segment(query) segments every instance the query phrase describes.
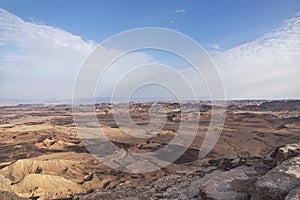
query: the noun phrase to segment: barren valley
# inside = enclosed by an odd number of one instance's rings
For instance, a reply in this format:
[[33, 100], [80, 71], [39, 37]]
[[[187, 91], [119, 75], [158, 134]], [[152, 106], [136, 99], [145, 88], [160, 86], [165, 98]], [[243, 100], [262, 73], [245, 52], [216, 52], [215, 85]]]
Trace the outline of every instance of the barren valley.
[[[39, 104], [0, 105], [0, 199], [20, 199], [24, 198], [39, 199], [207, 199], [284, 199], [294, 189], [300, 186], [300, 156], [300, 101], [296, 100], [268, 101], [252, 101], [228, 101], [227, 106], [225, 124], [219, 139], [211, 152], [204, 159], [199, 159], [198, 154], [209, 124], [211, 107], [209, 102], [188, 103], [184, 106], [199, 106], [200, 112], [195, 113], [191, 112], [186, 118], [192, 123], [199, 122], [199, 128], [197, 134], [188, 150], [172, 164], [157, 171], [145, 173], [129, 173], [108, 167], [99, 161], [85, 148], [85, 144], [78, 135], [73, 118], [72, 105]], [[95, 105], [96, 116], [100, 123], [100, 127], [109, 139], [116, 145], [127, 152], [150, 152], [162, 148], [176, 135], [180, 120], [180, 107], [178, 103], [160, 102], [161, 106], [167, 111], [167, 120], [162, 129], [152, 134], [150, 138], [134, 138], [123, 132], [115, 121], [109, 103], [103, 103]], [[149, 110], [152, 103], [145, 103], [137, 102], [130, 105], [130, 116], [137, 124], [142, 126], [149, 123]], [[275, 177], [284, 169], [294, 174], [289, 180], [283, 179], [282, 183], [288, 186], [281, 190], [276, 181], [274, 187], [261, 186]], [[118, 166], [125, 169], [139, 162]], [[294, 196], [300, 193], [297, 189]], [[85, 105], [77, 105], [83, 109]], [[200, 114], [200, 122], [196, 120]], [[117, 163], [117, 159], [110, 161]]]

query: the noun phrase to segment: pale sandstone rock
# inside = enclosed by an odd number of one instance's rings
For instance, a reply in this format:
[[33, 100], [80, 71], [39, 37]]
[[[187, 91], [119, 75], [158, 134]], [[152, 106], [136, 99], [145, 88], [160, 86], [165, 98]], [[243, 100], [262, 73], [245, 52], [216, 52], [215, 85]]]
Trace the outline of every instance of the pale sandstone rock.
[[[68, 198], [75, 194], [83, 194], [91, 191], [100, 189], [114, 178], [113, 176], [104, 175], [99, 179], [95, 172], [107, 169], [94, 162], [95, 160], [88, 154], [84, 153], [80, 154], [70, 152], [68, 153], [60, 153], [45, 155], [33, 158], [25, 159], [21, 159], [8, 165], [0, 170], [0, 190], [16, 193], [20, 196], [26, 198], [32, 198], [39, 197], [39, 199]], [[95, 170], [92, 166], [96, 167]], [[90, 169], [86, 167], [88, 165]], [[93, 171], [89, 170], [93, 169]]]
[[62, 198], [66, 198], [70, 197], [74, 194], [78, 194], [83, 193], [83, 189], [82, 189], [81, 185], [75, 183], [62, 177], [58, 176], [51, 175], [33, 174], [29, 174], [20, 182], [14, 185], [10, 188], [10, 191], [14, 192], [20, 196], [26, 198], [41, 197], [38, 199], [47, 199]]

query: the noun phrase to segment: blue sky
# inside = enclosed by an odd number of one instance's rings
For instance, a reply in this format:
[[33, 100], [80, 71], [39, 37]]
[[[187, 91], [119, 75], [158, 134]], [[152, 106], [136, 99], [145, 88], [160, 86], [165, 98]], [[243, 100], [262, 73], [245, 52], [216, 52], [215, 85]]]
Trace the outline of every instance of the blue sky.
[[0, 2], [0, 7], [18, 16], [26, 21], [32, 21], [56, 27], [80, 36], [84, 39], [99, 42], [114, 34], [130, 29], [147, 26], [171, 28], [186, 34], [195, 39], [200, 43], [205, 46], [209, 44], [216, 44], [225, 49], [230, 48], [236, 45], [249, 41], [262, 35], [267, 32], [280, 26], [285, 19], [293, 16], [296, 12], [300, 10], [300, 0], [266, 0], [262, 1], [258, 0], [249, 1], [231, 0], [226, 1], [214, 0], [153, 1], [139, 0], [126, 1], [118, 0], [103, 0], [99, 1], [95, 0], [80, 1], [64, 0], [45, 0], [41, 1], [31, 0], [24, 0], [20, 1], [12, 0], [4, 0]]
[[[300, 4], [299, 0], [245, 1], [233, 0], [223, 1], [219, 0], [203, 1], [192, 0], [178, 1], [145, 1], [141, 0], [125, 1], [97, 1], [45, 0], [41, 1], [33, 0], [1, 0], [0, 6], [0, 87], [1, 99], [68, 99], [72, 97], [73, 85], [81, 64], [86, 57], [99, 43], [113, 35], [132, 28], [149, 27], [159, 27], [172, 29], [184, 33], [198, 42], [207, 50], [217, 66], [224, 80], [227, 96], [232, 99], [263, 98], [300, 98], [300, 83], [299, 79], [300, 71]], [[203, 84], [189, 69], [190, 67], [183, 61], [169, 54], [148, 50], [141, 52], [137, 52], [122, 60], [107, 74], [107, 90], [111, 90], [111, 80], [116, 80], [131, 66], [152, 62], [160, 62], [171, 65], [190, 80], [196, 83], [196, 89], [205, 90]], [[155, 90], [151, 91], [149, 87], [145, 93], [155, 94]]]

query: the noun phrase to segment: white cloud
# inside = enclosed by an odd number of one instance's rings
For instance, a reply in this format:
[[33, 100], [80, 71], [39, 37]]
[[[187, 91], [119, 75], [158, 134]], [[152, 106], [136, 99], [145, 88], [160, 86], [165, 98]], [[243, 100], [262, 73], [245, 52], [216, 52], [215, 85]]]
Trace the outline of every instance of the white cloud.
[[[0, 8], [0, 88], [1, 98], [33, 99], [52, 98], [71, 98], [74, 79], [84, 58], [95, 48], [96, 44], [92, 41], [85, 41], [81, 37], [54, 27], [24, 21], [18, 17]], [[218, 44], [210, 44], [209, 47], [215, 50], [211, 55], [223, 77], [228, 98], [300, 98], [300, 15], [285, 21], [283, 26], [255, 40], [224, 51]], [[103, 80], [106, 89], [101, 91], [102, 95], [108, 95], [118, 79], [136, 65], [157, 62], [152, 56], [145, 53], [136, 52], [122, 58], [109, 69]], [[188, 67], [178, 70], [185, 77], [190, 80], [198, 91], [203, 91], [205, 97], [207, 92], [203, 80]], [[171, 78], [166, 74], [157, 74], [156, 79]], [[173, 79], [174, 87], [180, 87], [180, 83]], [[136, 84], [133, 78], [128, 84]], [[179, 12], [187, 12], [182, 8]]]
[[[223, 79], [227, 98], [232, 99], [267, 99], [300, 98], [300, 14], [285, 21], [281, 27], [268, 33], [257, 39], [241, 45], [236, 46], [228, 50], [216, 51], [211, 52], [211, 57], [215, 63]], [[205, 84], [203, 79], [197, 75], [192, 67], [188, 67], [180, 70], [180, 73], [186, 77], [198, 91], [203, 91], [203, 96], [207, 96], [207, 91], [205, 88]], [[214, 44], [209, 47], [219, 50], [222, 48]], [[214, 77], [204, 77], [210, 79], [214, 79]], [[180, 82], [176, 85], [180, 88]]]
[[[28, 22], [24, 21], [20, 18], [11, 13], [7, 12], [6, 10], [0, 9], [0, 43], [1, 47], [0, 56], [0, 87], [1, 99], [65, 99], [69, 99], [72, 97], [73, 85], [75, 78], [82, 63], [86, 57], [96, 46], [96, 42], [83, 40], [80, 36], [72, 34], [61, 29], [45, 25], [40, 23]], [[149, 60], [148, 57], [142, 54], [133, 54], [130, 58], [132, 63], [139, 61]], [[128, 66], [128, 60], [123, 62]]]
[[[153, 57], [144, 53], [138, 52], [132, 52], [134, 53], [127, 54], [121, 57], [115, 62], [111, 65], [110, 65], [108, 69], [104, 74], [98, 86], [97, 95], [95, 96], [102, 97], [107, 97], [111, 96], [113, 91], [114, 87], [118, 85], [120, 80], [128, 73], [133, 69], [138, 66], [143, 65], [150, 63], [159, 63]], [[135, 74], [135, 78], [134, 78], [130, 80], [125, 84], [131, 85], [135, 85], [137, 80], [140, 78], [141, 74]]]
[[222, 48], [217, 44], [208, 44], [208, 47], [214, 50], [222, 50]]
[[188, 12], [184, 9], [178, 9], [174, 12], [179, 13], [185, 13]]
[[300, 17], [299, 15], [285, 21], [283, 26], [251, 42], [243, 44], [222, 52], [216, 52], [212, 55], [223, 76], [225, 85], [227, 89], [227, 96], [230, 98], [300, 98]]
[[1, 70], [0, 79], [0, 85], [1, 98], [14, 99], [41, 98], [69, 98], [72, 93], [72, 87], [75, 76], [79, 66], [87, 54], [95, 47], [95, 43], [91, 41], [85, 41], [77, 35], [74, 35], [63, 30], [49, 26], [24, 21], [18, 17], [0, 8], [0, 41], [2, 50], [0, 53], [1, 60], [0, 61]]
[[[300, 14], [285, 21], [281, 27], [268, 33], [257, 39], [241, 45], [236, 46], [228, 50], [216, 51], [211, 52], [211, 57], [219, 70], [224, 82], [227, 98], [232, 99], [265, 99], [300, 98]], [[187, 67], [178, 71], [191, 82], [195, 89], [199, 91], [203, 91], [203, 96], [206, 96], [208, 91], [205, 88], [204, 80], [196, 74], [193, 68]], [[219, 46], [214, 44], [209, 46], [215, 49], [222, 50]], [[175, 87], [180, 87], [180, 83], [174, 82]], [[214, 77], [206, 77], [204, 78], [214, 79]]]

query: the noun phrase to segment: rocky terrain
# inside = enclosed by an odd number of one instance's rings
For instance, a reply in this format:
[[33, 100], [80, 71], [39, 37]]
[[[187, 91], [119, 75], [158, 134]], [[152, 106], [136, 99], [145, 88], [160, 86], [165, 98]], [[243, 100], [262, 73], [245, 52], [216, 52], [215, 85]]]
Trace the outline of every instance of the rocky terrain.
[[[207, 131], [211, 115], [211, 106], [209, 102], [191, 103], [185, 103], [186, 107], [199, 106], [200, 112], [191, 112], [187, 117], [192, 124], [200, 113], [200, 120], [198, 132], [190, 148], [178, 159], [172, 164], [155, 172], [141, 173], [128, 173], [109, 168], [101, 163], [90, 154], [77, 134], [70, 105], [1, 105], [0, 110], [0, 199], [21, 199], [25, 198], [40, 199], [211, 199], [299, 199], [300, 193], [300, 101], [296, 100], [288, 101], [228, 101], [225, 124], [220, 138], [212, 151], [204, 159], [198, 159], [199, 148]], [[105, 103], [95, 105], [96, 116], [100, 123], [101, 128], [112, 142], [129, 152], [137, 152], [154, 151], [166, 145], [175, 135], [181, 120], [179, 103], [161, 102], [161, 106], [167, 111], [167, 120], [162, 129], [153, 134], [151, 138], [142, 138], [134, 139], [123, 132], [115, 121], [111, 111], [111, 105]], [[149, 113], [152, 103], [143, 103], [138, 102], [130, 104], [130, 117], [138, 124], [142, 126], [149, 123]], [[131, 162], [123, 168], [130, 167]], [[79, 105], [83, 110], [85, 105]]]

